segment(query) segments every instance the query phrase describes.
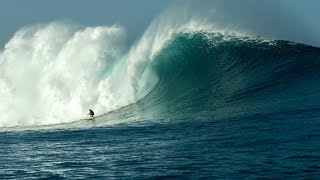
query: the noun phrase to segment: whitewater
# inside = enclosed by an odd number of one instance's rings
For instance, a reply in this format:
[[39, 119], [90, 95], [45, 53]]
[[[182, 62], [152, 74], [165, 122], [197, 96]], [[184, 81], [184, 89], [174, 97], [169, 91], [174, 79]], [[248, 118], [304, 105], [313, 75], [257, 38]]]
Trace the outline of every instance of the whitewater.
[[[92, 178], [96, 179], [115, 178], [192, 178], [232, 178], [319, 178], [320, 72], [320, 46], [318, 33], [311, 34], [297, 21], [288, 21], [288, 16], [276, 9], [271, 12], [261, 10], [256, 16], [248, 16], [246, 10], [229, 12], [227, 7], [232, 8], [230, 2], [206, 2], [202, 4], [193, 3], [183, 6], [172, 6], [156, 18], [135, 42], [128, 43], [128, 30], [120, 24], [93, 26], [87, 26], [67, 21], [58, 21], [30, 25], [19, 29], [0, 51], [0, 136], [1, 142], [0, 161], [5, 163], [0, 166], [0, 174], [5, 178]], [[89, 107], [95, 111], [96, 117], [94, 121], [86, 121]], [[238, 6], [246, 8], [249, 1]], [[261, 8], [270, 5], [263, 1]], [[278, 16], [270, 21], [269, 16]]]

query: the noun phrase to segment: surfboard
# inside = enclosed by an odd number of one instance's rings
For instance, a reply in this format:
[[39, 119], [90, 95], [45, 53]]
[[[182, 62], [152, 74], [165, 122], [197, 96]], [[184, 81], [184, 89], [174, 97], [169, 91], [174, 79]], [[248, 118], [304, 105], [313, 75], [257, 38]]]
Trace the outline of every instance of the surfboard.
[[95, 117], [90, 117], [92, 118], [87, 118], [81, 119], [79, 120], [84, 120], [91, 121], [95, 120]]

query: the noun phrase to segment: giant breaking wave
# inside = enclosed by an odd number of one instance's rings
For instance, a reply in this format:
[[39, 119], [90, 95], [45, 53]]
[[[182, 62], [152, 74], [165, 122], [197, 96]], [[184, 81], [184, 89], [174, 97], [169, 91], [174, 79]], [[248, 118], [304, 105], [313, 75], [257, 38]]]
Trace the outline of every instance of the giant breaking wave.
[[0, 127], [52, 125], [77, 121], [86, 115], [88, 108], [92, 108], [100, 115], [107, 113], [101, 119], [144, 119], [152, 116], [160, 119], [213, 118], [217, 119], [258, 114], [265, 114], [313, 109], [319, 106], [320, 49], [312, 46], [280, 40], [270, 40], [238, 31], [222, 29], [211, 23], [194, 19], [189, 19], [183, 23], [155, 21], [136, 44], [128, 47], [125, 29], [119, 26], [84, 27], [61, 22], [55, 22], [43, 25], [33, 25], [19, 30], [7, 44], [0, 54]]

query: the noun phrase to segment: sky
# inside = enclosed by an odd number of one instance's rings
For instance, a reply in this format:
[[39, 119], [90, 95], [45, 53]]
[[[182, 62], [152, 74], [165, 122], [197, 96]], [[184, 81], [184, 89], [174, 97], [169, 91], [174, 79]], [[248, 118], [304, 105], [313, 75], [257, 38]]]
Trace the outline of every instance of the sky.
[[133, 41], [143, 33], [143, 32], [153, 19], [161, 13], [173, 1], [169, 0], [106, 0], [26, 0], [0, 0], [0, 44], [2, 49], [5, 43], [12, 37], [17, 30], [27, 25], [39, 23], [45, 23], [60, 20], [66, 20], [71, 21], [77, 24], [90, 26], [105, 25], [110, 25], [117, 24], [125, 27], [129, 37], [129, 41]]
[[[3, 48], [5, 44], [14, 34], [18, 30], [26, 25], [42, 23], [46, 23], [59, 20], [67, 20], [78, 24], [87, 26], [110, 25], [117, 24], [123, 26], [127, 31], [129, 44], [137, 40], [146, 29], [153, 19], [163, 12], [168, 7], [172, 5], [177, 0], [50, 0], [0, 0], [0, 48]], [[303, 22], [300, 26], [308, 26], [306, 29], [311, 33], [319, 34], [320, 30], [320, 11], [319, 13], [320, 4], [320, 0], [264, 0], [263, 2], [276, 2], [276, 5], [272, 5], [265, 7], [259, 7], [266, 11], [280, 8], [283, 11], [291, 11], [294, 16], [288, 17], [288, 21], [299, 21]], [[254, 2], [258, 7], [260, 3], [255, 0], [246, 0], [242, 1], [234, 0], [219, 0], [225, 4], [238, 4], [231, 7], [224, 7], [227, 11], [232, 9], [236, 11], [246, 7], [243, 2]], [[209, 6], [213, 3], [206, 4], [206, 2], [214, 2], [215, 0], [208, 1], [202, 0], [203, 1], [194, 0], [192, 4], [201, 4], [204, 6]], [[255, 7], [246, 8], [249, 10], [254, 12]], [[184, 2], [190, 0], [179, 0]], [[258, 22], [262, 24], [265, 22]]]

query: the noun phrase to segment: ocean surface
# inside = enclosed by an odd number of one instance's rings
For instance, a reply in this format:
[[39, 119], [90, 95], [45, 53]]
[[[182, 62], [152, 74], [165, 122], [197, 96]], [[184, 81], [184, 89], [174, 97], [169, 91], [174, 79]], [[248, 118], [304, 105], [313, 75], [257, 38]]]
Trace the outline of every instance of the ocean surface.
[[[60, 22], [31, 26], [19, 30], [0, 52], [0, 179], [55, 179], [242, 179], [320, 179], [320, 48], [293, 41], [223, 32], [202, 24], [186, 23], [182, 26], [161, 26], [155, 21], [135, 45], [127, 47], [124, 39], [125, 30], [118, 26], [80, 27]], [[96, 118], [91, 121], [86, 120], [89, 107], [96, 112]], [[161, 31], [158, 28], [172, 31]]]

